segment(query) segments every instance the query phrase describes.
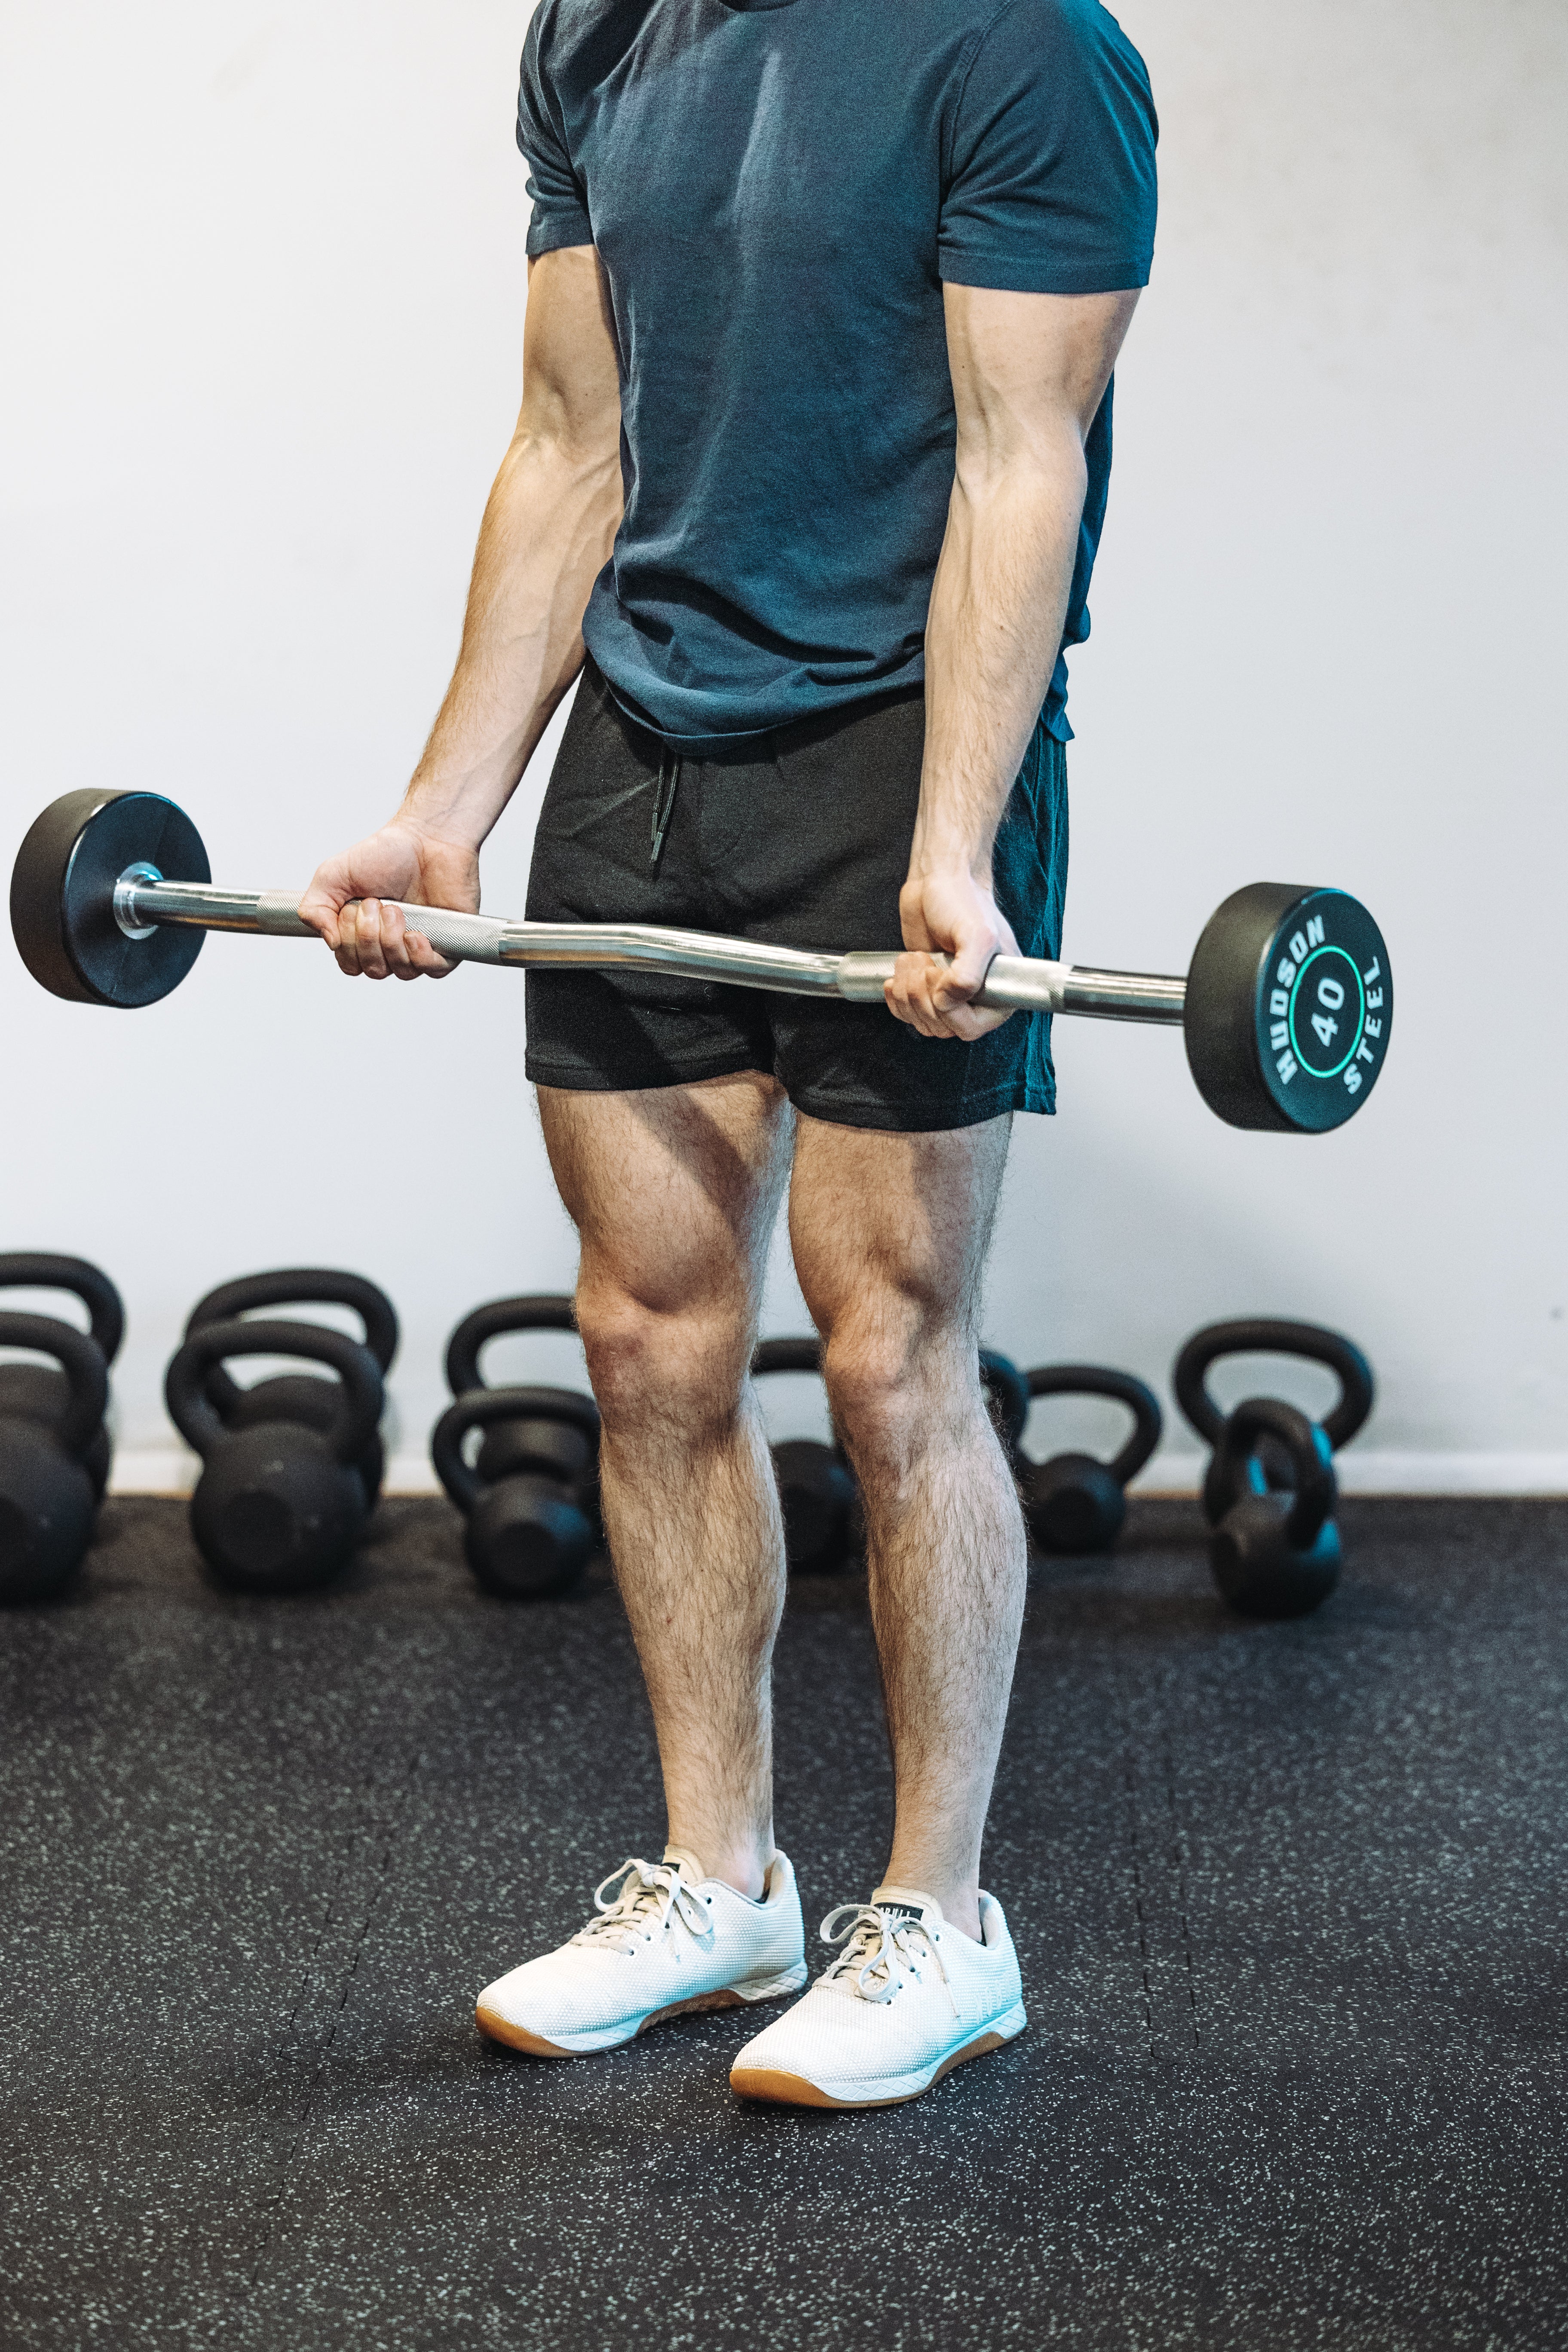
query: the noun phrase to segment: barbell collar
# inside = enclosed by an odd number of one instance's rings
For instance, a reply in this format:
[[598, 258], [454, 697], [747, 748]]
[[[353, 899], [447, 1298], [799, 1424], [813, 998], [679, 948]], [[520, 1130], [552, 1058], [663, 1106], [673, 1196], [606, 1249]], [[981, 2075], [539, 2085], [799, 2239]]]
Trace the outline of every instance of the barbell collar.
[[[896, 951], [820, 953], [658, 926], [518, 922], [456, 910], [391, 902], [440, 954], [458, 961], [554, 967], [658, 969], [678, 977], [761, 987], [777, 992], [879, 1003], [896, 966]], [[1181, 978], [1098, 971], [1046, 960], [997, 955], [973, 1003], [986, 1009], [1045, 1011], [1125, 1021], [1181, 1025], [1186, 986]], [[143, 938], [161, 926], [285, 937], [318, 937], [300, 917], [299, 895], [281, 891], [238, 892], [206, 884], [165, 881], [144, 863], [130, 868], [115, 884], [114, 919], [128, 938]]]

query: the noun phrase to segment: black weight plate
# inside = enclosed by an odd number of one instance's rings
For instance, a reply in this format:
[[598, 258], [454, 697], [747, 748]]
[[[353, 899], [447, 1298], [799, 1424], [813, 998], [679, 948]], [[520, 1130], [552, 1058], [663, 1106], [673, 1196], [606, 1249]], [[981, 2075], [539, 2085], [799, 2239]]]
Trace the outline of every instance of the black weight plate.
[[205, 935], [201, 929], [159, 927], [142, 940], [127, 938], [114, 919], [113, 885], [132, 865], [148, 863], [169, 880], [207, 882], [212, 877], [200, 835], [174, 803], [153, 793], [88, 790], [65, 794], [37, 818], [22, 843], [13, 872], [10, 902], [13, 932], [25, 963], [42, 986], [63, 1000], [132, 1009], [155, 1003], [176, 988], [194, 964]]
[[1187, 981], [1184, 1033], [1189, 1066], [1205, 1100], [1226, 1122], [1243, 1129], [1321, 1134], [1342, 1125], [1364, 1104], [1382, 1069], [1392, 1026], [1393, 993], [1387, 948], [1368, 910], [1344, 892], [1258, 883], [1231, 895], [1210, 919], [1197, 945]]

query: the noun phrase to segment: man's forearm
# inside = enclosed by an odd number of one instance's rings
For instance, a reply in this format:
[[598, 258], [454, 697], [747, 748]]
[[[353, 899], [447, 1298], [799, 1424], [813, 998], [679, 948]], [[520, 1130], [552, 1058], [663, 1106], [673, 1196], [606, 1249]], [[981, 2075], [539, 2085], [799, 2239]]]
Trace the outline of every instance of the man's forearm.
[[1043, 702], [1061, 644], [1087, 478], [1078, 420], [1064, 415], [1058, 431], [1025, 451], [959, 467], [930, 608], [926, 638], [927, 728], [921, 803], [911, 854], [910, 876], [963, 867], [989, 887], [991, 845]]
[[583, 444], [531, 429], [524, 422], [510, 446], [491, 490], [481, 527], [457, 668], [405, 796], [403, 814], [425, 830], [477, 848], [500, 815], [554, 709], [578, 673], [584, 657], [581, 620], [593, 583], [608, 555], [621, 513], [622, 493], [618, 447], [600, 433]]

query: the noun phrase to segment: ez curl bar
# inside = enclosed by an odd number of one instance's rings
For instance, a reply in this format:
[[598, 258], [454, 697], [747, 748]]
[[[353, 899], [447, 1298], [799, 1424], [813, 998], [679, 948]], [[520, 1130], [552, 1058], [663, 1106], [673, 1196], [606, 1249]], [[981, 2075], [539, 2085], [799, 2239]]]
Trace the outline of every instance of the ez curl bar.
[[[976, 1002], [984, 1006], [1182, 1026], [1191, 1073], [1205, 1102], [1225, 1121], [1241, 1129], [1318, 1134], [1343, 1125], [1366, 1101], [1386, 1057], [1394, 1003], [1387, 950], [1372, 915], [1352, 897], [1336, 889], [1258, 882], [1232, 893], [1205, 924], [1184, 980], [997, 955]], [[174, 803], [148, 792], [84, 790], [57, 799], [33, 824], [16, 857], [10, 894], [12, 929], [24, 962], [44, 989], [67, 1001], [133, 1009], [160, 1001], [186, 976], [209, 929], [276, 937], [316, 937], [300, 917], [298, 894], [216, 887], [197, 830]], [[896, 951], [816, 952], [657, 926], [537, 923], [404, 905], [404, 919], [446, 957], [497, 965], [653, 969], [681, 977], [875, 1003], [892, 974]]]

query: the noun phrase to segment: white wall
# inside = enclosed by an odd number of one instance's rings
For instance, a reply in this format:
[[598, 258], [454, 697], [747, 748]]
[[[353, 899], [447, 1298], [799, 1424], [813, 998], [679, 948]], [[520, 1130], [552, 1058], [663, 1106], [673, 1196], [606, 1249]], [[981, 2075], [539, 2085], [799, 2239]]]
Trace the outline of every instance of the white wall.
[[[1123, 21], [1150, 60], [1163, 124], [1160, 258], [1119, 383], [1117, 468], [1089, 647], [1076, 661], [1069, 956], [1177, 971], [1217, 898], [1256, 877], [1337, 882], [1368, 899], [1394, 948], [1401, 1003], [1390, 1067], [1363, 1118], [1321, 1141], [1237, 1135], [1204, 1112], [1169, 1034], [1061, 1024], [1062, 1118], [1022, 1122], [993, 1277], [989, 1336], [1027, 1362], [1079, 1354], [1161, 1376], [1187, 1330], [1227, 1312], [1287, 1312], [1344, 1325], [1382, 1373], [1380, 1409], [1350, 1475], [1403, 1487], [1568, 1486], [1568, 1300], [1557, 904], [1563, 867], [1562, 413], [1568, 20], [1553, 0], [1125, 0]], [[56, 793], [108, 776], [170, 792], [195, 816], [219, 878], [291, 884], [393, 803], [446, 680], [479, 507], [516, 407], [527, 204], [510, 121], [524, 10], [491, 0], [72, 4], [5, 13], [0, 75], [0, 200], [9, 352], [0, 422], [5, 740], [0, 857]], [[569, 1286], [574, 1255], [521, 1080], [521, 985], [476, 971], [436, 988], [346, 986], [304, 947], [213, 939], [184, 990], [134, 1019], [55, 1003], [0, 952], [5, 1120], [0, 1247], [63, 1247], [100, 1260], [125, 1289], [132, 1335], [116, 1375], [122, 1484], [174, 1475], [160, 1375], [193, 1298], [233, 1272], [299, 1260], [359, 1265], [393, 1291], [406, 1328], [395, 1389], [407, 1478], [440, 1400], [440, 1344], [458, 1312], [503, 1289]], [[487, 903], [519, 910], [548, 743], [487, 857]], [[769, 1328], [799, 1328], [803, 1310], [780, 1257]], [[510, 1359], [544, 1377], [575, 1343], [546, 1339]], [[1156, 1475], [1182, 1475], [1180, 1433]]]

